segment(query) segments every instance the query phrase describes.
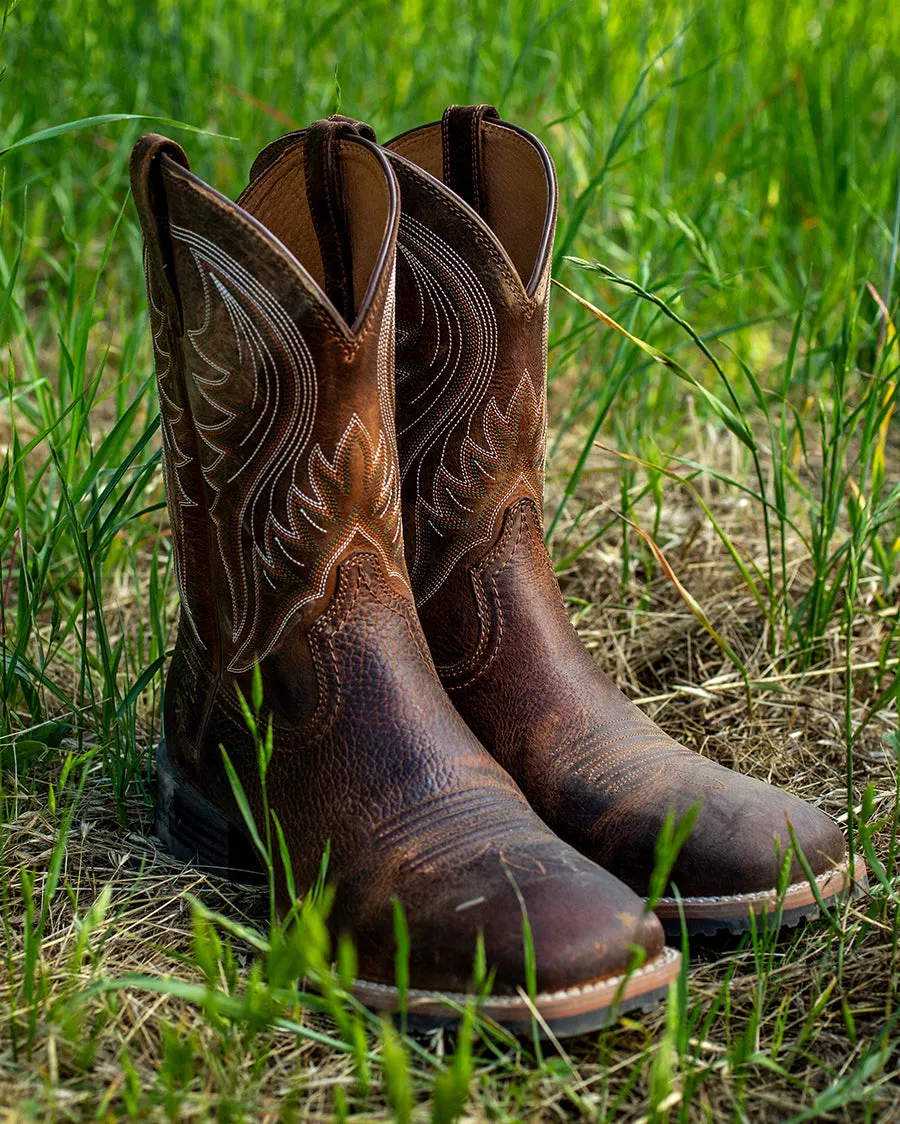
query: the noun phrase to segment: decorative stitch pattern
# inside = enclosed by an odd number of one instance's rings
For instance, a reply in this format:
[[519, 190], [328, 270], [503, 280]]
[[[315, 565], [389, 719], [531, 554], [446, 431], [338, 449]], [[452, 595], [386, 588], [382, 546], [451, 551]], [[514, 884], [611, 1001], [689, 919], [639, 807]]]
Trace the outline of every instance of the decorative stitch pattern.
[[[403, 580], [399, 488], [396, 468], [392, 402], [393, 280], [387, 293], [377, 354], [381, 430], [375, 442], [358, 414], [352, 414], [330, 457], [318, 442], [310, 448], [316, 422], [319, 388], [313, 355], [293, 319], [259, 280], [216, 244], [187, 228], [171, 225], [172, 239], [189, 249], [203, 287], [204, 313], [201, 324], [186, 333], [193, 355], [189, 373], [206, 408], [194, 421], [201, 440], [200, 460], [203, 477], [214, 498], [209, 511], [229, 591], [233, 653], [228, 670], [241, 673], [270, 653], [303, 608], [322, 597], [336, 565], [355, 542], [378, 553], [390, 575]], [[218, 344], [223, 326], [231, 324], [234, 359], [226, 363], [210, 354], [207, 337], [214, 336]]]
[[[504, 511], [513, 499], [528, 495], [541, 507], [546, 411], [543, 372], [536, 382], [526, 369], [505, 404], [497, 398], [498, 324], [489, 296], [475, 272], [451, 246], [409, 214], [401, 216], [398, 250], [415, 293], [407, 303], [405, 319], [399, 324], [397, 380], [404, 395], [404, 423], [399, 432], [402, 482], [413, 498], [409, 567], [418, 602], [423, 605], [443, 587], [458, 562], [467, 554], [494, 538]], [[423, 355], [419, 340], [431, 341], [432, 353]]]

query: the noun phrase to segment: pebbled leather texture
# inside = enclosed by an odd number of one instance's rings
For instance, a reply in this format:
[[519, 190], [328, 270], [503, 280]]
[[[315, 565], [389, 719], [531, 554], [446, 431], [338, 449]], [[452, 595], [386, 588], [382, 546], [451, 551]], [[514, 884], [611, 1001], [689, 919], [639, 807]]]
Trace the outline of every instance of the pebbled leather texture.
[[[441, 686], [417, 616], [404, 557], [394, 405], [394, 273], [398, 211], [396, 182], [385, 157], [358, 123], [343, 119], [318, 123], [262, 157], [250, 186], [234, 205], [190, 173], [183, 151], [161, 137], [144, 137], [132, 155], [132, 182], [144, 236], [163, 429], [165, 476], [183, 614], [164, 696], [167, 749], [175, 772], [239, 825], [220, 755], [226, 748], [259, 823], [264, 810], [256, 753], [240, 711], [236, 687], [249, 697], [253, 664], [260, 663], [265, 714], [275, 734], [266, 795], [285, 832], [296, 888], [302, 893], [314, 883], [326, 845], [336, 894], [330, 926], [355, 938], [361, 978], [388, 985], [394, 981], [393, 900], [402, 901], [411, 933], [411, 986], [456, 991], [467, 988], [479, 932], [500, 993], [512, 994], [526, 982], [520, 894], [533, 929], [539, 988], [556, 991], [624, 972], [637, 945], [652, 959], [663, 950], [662, 929], [631, 890], [554, 836], [461, 719]], [[278, 899], [284, 912], [291, 906], [283, 870]]]
[[[568, 620], [543, 537], [541, 494], [545, 440], [546, 330], [556, 194], [553, 165], [541, 142], [480, 107], [450, 107], [442, 121], [410, 131], [386, 146], [401, 189], [402, 213], [398, 244], [397, 309], [398, 435], [407, 562], [423, 627], [444, 686], [472, 730], [516, 780], [534, 809], [557, 834], [644, 895], [653, 866], [655, 842], [669, 810], [681, 816], [699, 802], [699, 818], [673, 869], [672, 882], [683, 896], [716, 897], [769, 889], [776, 883], [792, 825], [803, 852], [817, 875], [839, 862], [847, 852], [840, 829], [829, 817], [791, 794], [733, 772], [677, 744], [628, 700], [593, 662]], [[803, 879], [802, 867], [794, 857], [791, 880]], [[459, 157], [463, 149], [476, 160], [474, 167]], [[515, 221], [526, 233], [509, 232]]]

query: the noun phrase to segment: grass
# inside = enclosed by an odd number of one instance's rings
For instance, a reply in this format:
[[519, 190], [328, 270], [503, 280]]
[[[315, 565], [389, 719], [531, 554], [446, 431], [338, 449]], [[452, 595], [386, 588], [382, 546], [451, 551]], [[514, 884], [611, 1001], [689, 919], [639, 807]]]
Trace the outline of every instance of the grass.
[[[897, 806], [900, 513], [898, 226], [900, 219], [900, 9], [888, 3], [745, 0], [636, 4], [515, 2], [289, 3], [26, 4], [5, 10], [0, 89], [0, 333], [6, 378], [0, 421], [0, 863], [0, 1103], [13, 1120], [535, 1119], [645, 1120], [892, 1120], [900, 1111], [898, 1060]], [[554, 556], [572, 615], [596, 658], [644, 708], [696, 750], [805, 795], [842, 820], [873, 871], [871, 895], [780, 943], [763, 930], [735, 950], [694, 960], [664, 1009], [554, 1049], [505, 1041], [468, 1015], [461, 1035], [417, 1039], [377, 1022], [346, 999], [353, 950], [326, 948], [319, 903], [307, 906], [294, 933], [267, 922], [267, 894], [214, 882], [170, 863], [149, 840], [162, 670], [174, 637], [177, 604], [158, 461], [157, 421], [136, 220], [127, 195], [127, 151], [142, 130], [175, 134], [202, 176], [235, 195], [258, 148], [280, 132], [336, 110], [369, 119], [385, 139], [454, 102], [488, 101], [547, 140], [560, 173], [561, 207], [554, 276], [608, 319], [557, 289], [551, 329], [551, 434], [547, 511]]]

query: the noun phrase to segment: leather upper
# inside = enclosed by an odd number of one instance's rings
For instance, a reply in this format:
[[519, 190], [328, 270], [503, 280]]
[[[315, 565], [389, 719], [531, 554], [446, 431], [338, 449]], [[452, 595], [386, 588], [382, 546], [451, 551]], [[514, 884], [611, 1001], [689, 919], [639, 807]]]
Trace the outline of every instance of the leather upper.
[[[679, 745], [634, 706], [595, 665], [568, 620], [544, 541], [541, 504], [546, 424], [545, 385], [550, 256], [556, 201], [553, 167], [542, 144], [484, 107], [451, 107], [442, 121], [413, 130], [386, 146], [401, 189], [402, 214], [398, 240], [397, 319], [398, 430], [402, 505], [408, 567], [421, 620], [442, 681], [467, 723], [521, 787], [532, 806], [554, 831], [641, 893], [646, 894], [659, 832], [670, 809], [680, 817], [699, 802], [698, 820], [674, 867], [672, 881], [684, 896], [720, 896], [773, 888], [788, 841], [788, 821], [817, 874], [841, 859], [846, 851], [840, 830], [828, 817], [796, 797], [730, 771]], [[804, 877], [795, 857], [791, 877]], [[514, 223], [525, 229], [523, 235], [509, 235]]]

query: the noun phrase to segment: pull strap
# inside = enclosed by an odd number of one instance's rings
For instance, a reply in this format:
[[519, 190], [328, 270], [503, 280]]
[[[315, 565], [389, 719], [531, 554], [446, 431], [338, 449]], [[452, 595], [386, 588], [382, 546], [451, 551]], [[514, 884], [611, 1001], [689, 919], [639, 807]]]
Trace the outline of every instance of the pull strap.
[[[263, 148], [254, 161], [250, 169], [249, 178], [250, 184], [254, 181], [274, 163], [283, 152], [304, 141], [307, 129], [289, 132], [276, 139]], [[374, 129], [369, 125], [356, 119], [340, 115], [333, 115], [327, 120], [345, 123], [352, 126], [358, 135], [377, 143], [377, 139]]]
[[353, 286], [352, 253], [348, 224], [345, 220], [340, 161], [336, 144], [344, 137], [357, 135], [373, 141], [376, 135], [370, 127], [350, 118], [335, 116], [312, 123], [306, 131], [304, 156], [307, 200], [319, 243], [324, 275], [324, 291], [347, 322], [352, 323], [355, 314]]
[[464, 106], [450, 105], [442, 115], [443, 171], [445, 184], [468, 203], [477, 213], [482, 214], [483, 202], [481, 152], [482, 142], [481, 122], [485, 120], [499, 120], [499, 114], [492, 105]]

